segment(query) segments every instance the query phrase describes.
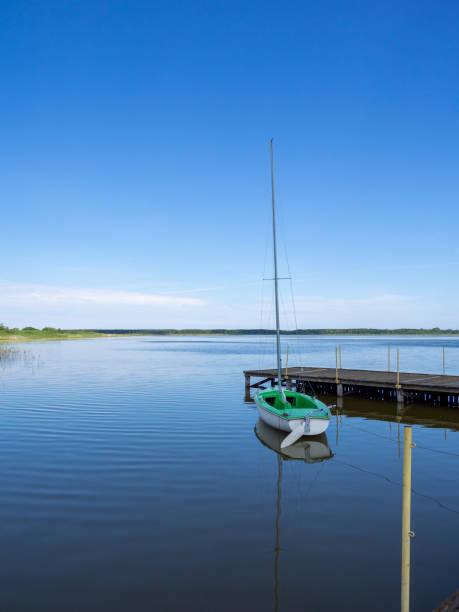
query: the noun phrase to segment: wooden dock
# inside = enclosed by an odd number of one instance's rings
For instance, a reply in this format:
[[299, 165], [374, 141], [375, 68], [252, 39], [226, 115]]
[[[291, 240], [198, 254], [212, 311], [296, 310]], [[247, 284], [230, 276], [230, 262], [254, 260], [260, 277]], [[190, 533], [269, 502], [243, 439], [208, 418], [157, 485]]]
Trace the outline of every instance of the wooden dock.
[[[291, 367], [287, 369], [283, 368], [283, 383], [289, 388], [310, 394], [313, 390], [319, 394], [335, 395], [339, 397], [352, 395], [375, 399], [402, 402], [406, 400], [421, 403], [459, 407], [459, 376], [399, 372], [311, 367]], [[277, 370], [273, 369], [244, 371], [246, 396], [250, 396], [250, 389], [258, 389], [277, 385]]]

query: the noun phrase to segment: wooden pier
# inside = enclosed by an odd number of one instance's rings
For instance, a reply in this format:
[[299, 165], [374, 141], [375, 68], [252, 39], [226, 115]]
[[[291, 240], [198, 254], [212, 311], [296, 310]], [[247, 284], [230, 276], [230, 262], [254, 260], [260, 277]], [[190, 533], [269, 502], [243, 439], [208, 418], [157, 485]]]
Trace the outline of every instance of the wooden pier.
[[[406, 400], [421, 403], [459, 407], [459, 376], [412, 373], [334, 368], [306, 367], [283, 368], [283, 383], [289, 388], [310, 394], [313, 390], [319, 394], [335, 395], [339, 397], [353, 395], [373, 399], [402, 402]], [[246, 396], [250, 397], [250, 389], [259, 389], [277, 385], [277, 370], [273, 369], [244, 371]]]

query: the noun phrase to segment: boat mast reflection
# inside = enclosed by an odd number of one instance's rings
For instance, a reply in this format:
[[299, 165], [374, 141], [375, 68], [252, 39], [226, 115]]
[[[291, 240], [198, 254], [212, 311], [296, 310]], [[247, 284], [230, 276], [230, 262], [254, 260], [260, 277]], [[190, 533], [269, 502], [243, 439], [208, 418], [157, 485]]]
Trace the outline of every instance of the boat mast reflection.
[[302, 438], [295, 443], [291, 445], [281, 449], [281, 444], [283, 440], [288, 434], [279, 430], [271, 428], [259, 418], [255, 427], [255, 434], [262, 444], [277, 453], [277, 490], [275, 530], [274, 584], [274, 611], [278, 612], [279, 606], [279, 568], [280, 546], [280, 525], [281, 507], [282, 461], [293, 460], [302, 461], [306, 463], [317, 463], [332, 458], [333, 454], [329, 446], [326, 434], [324, 433], [318, 436]]
[[275, 553], [274, 574], [274, 590], [275, 612], [278, 612], [279, 602], [278, 568], [279, 567], [280, 539], [280, 526], [281, 504], [281, 491], [282, 469], [282, 459], [280, 454], [277, 454], [278, 475], [277, 482], [277, 491], [276, 514], [275, 528], [276, 530]]

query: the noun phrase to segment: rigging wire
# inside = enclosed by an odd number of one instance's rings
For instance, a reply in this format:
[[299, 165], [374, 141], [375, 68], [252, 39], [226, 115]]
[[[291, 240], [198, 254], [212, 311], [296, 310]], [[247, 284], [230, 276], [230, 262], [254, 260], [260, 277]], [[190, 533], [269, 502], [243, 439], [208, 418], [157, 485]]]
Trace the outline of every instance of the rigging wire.
[[[287, 242], [285, 236], [283, 219], [280, 213], [279, 216], [279, 225], [281, 237], [281, 242], [283, 247], [287, 271], [287, 275], [290, 282], [290, 293], [292, 305], [292, 310], [295, 332], [299, 329], [298, 325], [296, 305], [294, 297], [294, 292], [292, 274], [288, 255]], [[295, 354], [298, 355], [298, 361], [300, 365], [300, 370], [304, 377], [303, 363], [304, 364], [301, 340], [297, 335], [294, 347]], [[305, 377], [314, 397], [317, 395], [315, 390], [311, 382], [308, 377]]]
[[308, 499], [308, 495], [309, 496], [313, 486], [316, 482], [317, 481], [319, 476], [327, 463], [326, 461], [322, 461], [322, 462], [319, 468], [316, 472], [314, 479], [310, 482], [309, 486], [306, 492], [305, 498], [304, 502]]
[[[263, 326], [264, 306], [264, 285], [263, 280], [261, 280], [260, 293], [260, 313], [259, 324], [261, 330]], [[259, 355], [258, 366], [260, 370], [261, 368], [262, 361], [264, 350], [264, 345], [263, 340], [259, 341]]]
[[[269, 234], [268, 229], [268, 217], [262, 217], [265, 219], [262, 234], [265, 237], [264, 244], [263, 273], [261, 279], [261, 289], [260, 291], [261, 295], [260, 318], [260, 329], [264, 329], [265, 305], [265, 289], [264, 280], [267, 274], [267, 266], [269, 242], [268, 238]], [[261, 370], [265, 362], [266, 351], [269, 344], [264, 337], [264, 334], [260, 334], [259, 345], [259, 367]], [[266, 325], [269, 330], [273, 311], [271, 301], [271, 306], [266, 314]]]
[[[277, 364], [276, 363], [275, 353], [276, 349], [276, 335], [272, 333], [271, 337], [272, 341], [272, 348], [271, 352], [272, 358], [272, 369], [276, 369]], [[272, 289], [272, 299], [271, 303], [274, 304], [275, 298], [275, 289], [274, 284], [273, 282]], [[274, 320], [274, 307], [273, 310], [273, 326], [275, 329]]]

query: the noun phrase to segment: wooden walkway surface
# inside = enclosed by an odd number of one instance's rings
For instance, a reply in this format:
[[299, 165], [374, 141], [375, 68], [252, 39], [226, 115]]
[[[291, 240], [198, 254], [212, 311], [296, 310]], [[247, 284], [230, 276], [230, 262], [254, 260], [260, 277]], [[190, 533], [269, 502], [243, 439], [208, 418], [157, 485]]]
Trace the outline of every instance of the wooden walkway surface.
[[[287, 372], [283, 367], [284, 383], [289, 382], [293, 389], [306, 390], [309, 383], [319, 391], [336, 393], [338, 396], [352, 394], [380, 395], [382, 400], [392, 398], [396, 395], [399, 401], [405, 397], [420, 401], [437, 402], [459, 405], [459, 376], [428, 374], [404, 372], [399, 372], [399, 387], [397, 387], [397, 373], [393, 372], [355, 369], [343, 369], [312, 367], [289, 367]], [[264, 369], [260, 370], [244, 370], [246, 388], [257, 388], [277, 384], [277, 369]], [[262, 379], [252, 382], [251, 378]]]

